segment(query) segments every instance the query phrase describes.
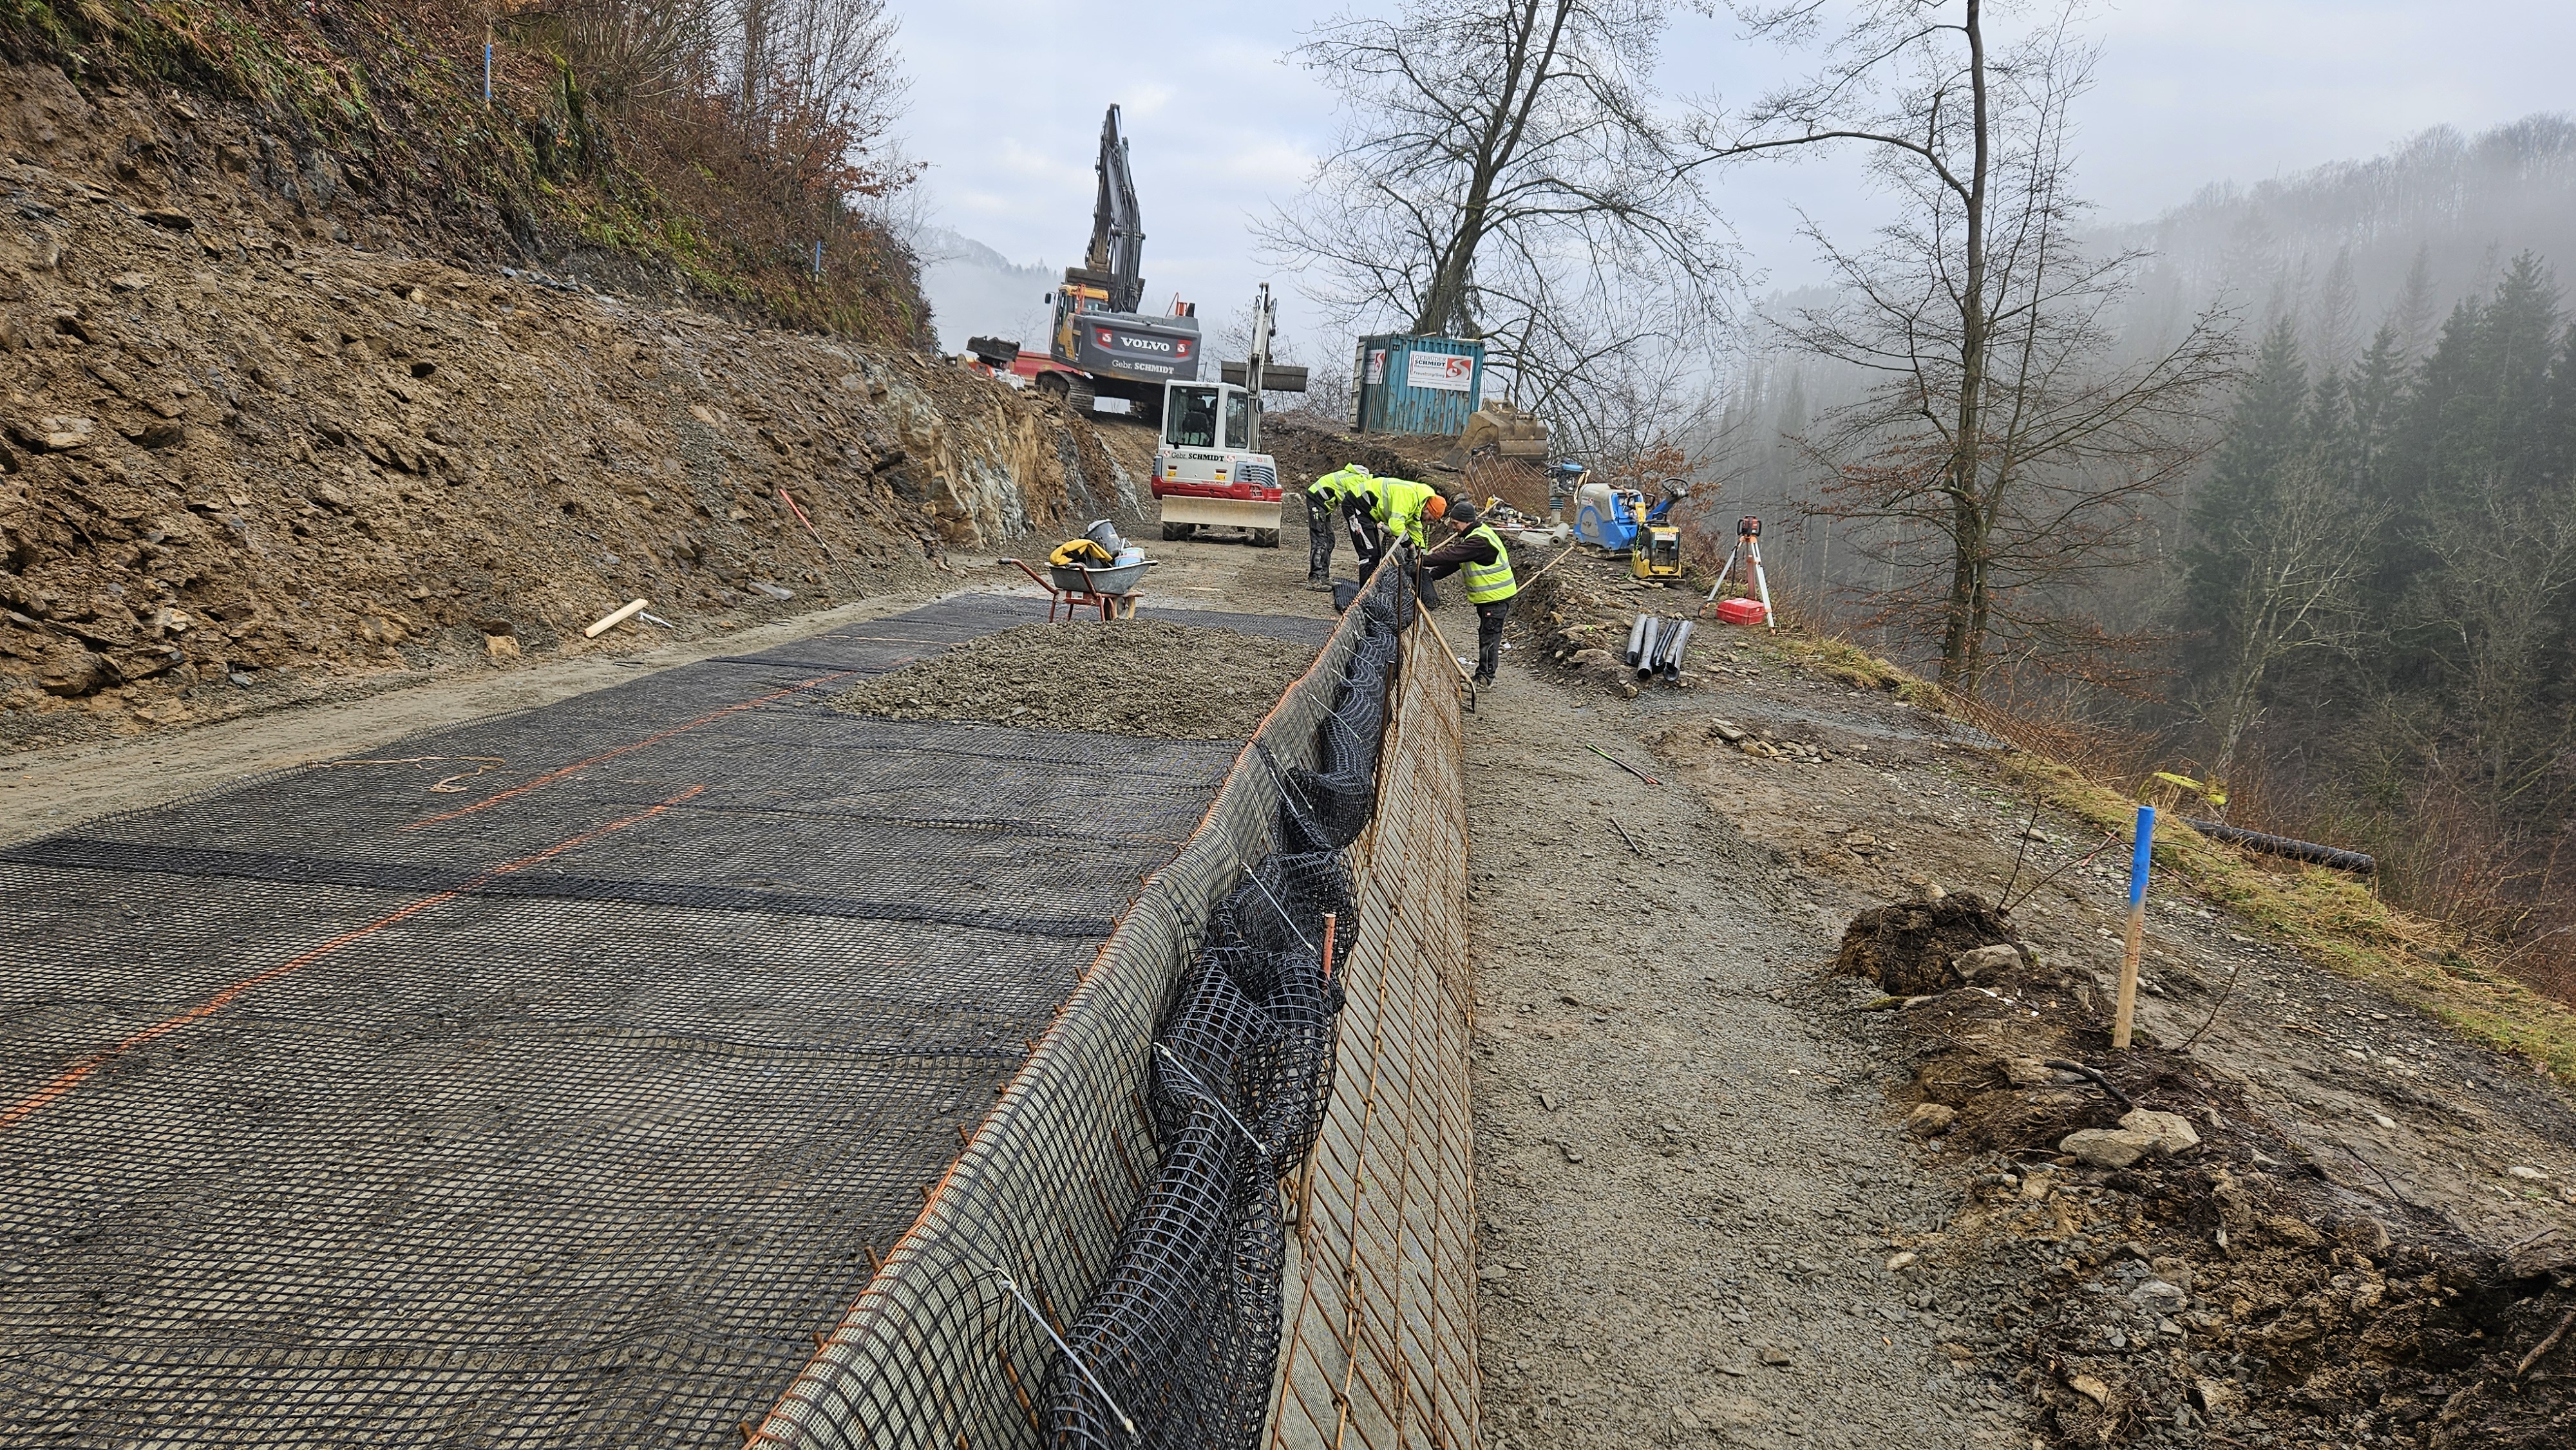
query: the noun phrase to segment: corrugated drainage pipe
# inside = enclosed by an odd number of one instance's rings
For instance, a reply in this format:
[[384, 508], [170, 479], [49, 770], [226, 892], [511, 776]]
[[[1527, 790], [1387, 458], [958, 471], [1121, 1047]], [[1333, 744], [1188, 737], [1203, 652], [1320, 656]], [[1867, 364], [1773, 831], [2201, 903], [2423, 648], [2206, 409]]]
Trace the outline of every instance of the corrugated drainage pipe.
[[1649, 677], [1653, 673], [1661, 636], [1667, 622], [1658, 617], [1647, 615], [1641, 649], [1632, 660], [1639, 678]]
[[1640, 649], [1649, 615], [1640, 613], [1633, 622], [1625, 651], [1624, 660], [1627, 665], [1634, 666], [1640, 661]]
[[2185, 824], [2208, 838], [2260, 852], [2362, 874], [2375, 873], [2375, 858], [2371, 855], [2230, 826], [2220, 822], [2183, 818]]
[[1677, 682], [1680, 675], [1683, 656], [1695, 626], [1691, 620], [1680, 621], [1668, 638], [1662, 662], [1662, 671], [1667, 680]]

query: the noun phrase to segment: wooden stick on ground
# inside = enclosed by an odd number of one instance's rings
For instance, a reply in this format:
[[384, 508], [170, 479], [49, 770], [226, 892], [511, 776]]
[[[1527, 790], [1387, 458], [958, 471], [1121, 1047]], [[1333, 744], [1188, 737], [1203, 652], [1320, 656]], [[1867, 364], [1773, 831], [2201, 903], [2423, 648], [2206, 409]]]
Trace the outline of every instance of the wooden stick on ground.
[[2514, 1375], [2518, 1378], [2560, 1341], [2572, 1325], [2576, 1325], [2576, 1308], [2572, 1308], [2560, 1318], [2550, 1333], [2518, 1363]]
[[596, 638], [607, 630], [644, 611], [650, 600], [638, 598], [605, 616], [587, 627], [584, 632], [586, 638]]

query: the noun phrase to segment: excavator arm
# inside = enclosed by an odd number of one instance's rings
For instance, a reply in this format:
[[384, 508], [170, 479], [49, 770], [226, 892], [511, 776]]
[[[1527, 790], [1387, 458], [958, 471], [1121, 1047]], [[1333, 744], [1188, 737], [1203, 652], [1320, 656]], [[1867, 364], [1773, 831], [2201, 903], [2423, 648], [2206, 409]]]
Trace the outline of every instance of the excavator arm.
[[1141, 265], [1143, 235], [1139, 205], [1129, 165], [1127, 143], [1121, 133], [1119, 108], [1112, 104], [1105, 115], [1096, 170], [1098, 177], [1094, 227], [1081, 276], [1069, 269], [1067, 279], [1107, 291], [1109, 311], [1135, 313], [1145, 293]]

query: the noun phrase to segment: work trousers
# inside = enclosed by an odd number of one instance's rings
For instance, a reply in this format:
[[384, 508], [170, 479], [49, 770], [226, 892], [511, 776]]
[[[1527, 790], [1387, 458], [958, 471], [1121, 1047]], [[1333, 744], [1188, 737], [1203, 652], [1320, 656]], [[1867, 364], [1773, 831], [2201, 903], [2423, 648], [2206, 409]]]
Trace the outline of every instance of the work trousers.
[[1479, 603], [1474, 606], [1478, 622], [1478, 663], [1474, 679], [1479, 684], [1490, 685], [1494, 680], [1498, 669], [1503, 633], [1512, 600], [1506, 599], [1490, 603]]
[[1372, 519], [1356, 512], [1347, 512], [1346, 516], [1350, 529], [1358, 576], [1363, 581], [1368, 579], [1387, 550], [1389, 540]]
[[1314, 582], [1329, 581], [1334, 544], [1334, 506], [1310, 491], [1305, 496], [1309, 530], [1310, 564], [1309, 581]]

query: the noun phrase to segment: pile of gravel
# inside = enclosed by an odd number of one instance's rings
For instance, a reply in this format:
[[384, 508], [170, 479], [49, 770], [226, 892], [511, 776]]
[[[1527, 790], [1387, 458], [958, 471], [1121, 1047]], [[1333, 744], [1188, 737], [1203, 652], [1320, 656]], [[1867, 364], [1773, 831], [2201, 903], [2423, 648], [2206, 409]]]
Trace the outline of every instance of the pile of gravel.
[[1134, 620], [1027, 625], [980, 637], [873, 679], [831, 701], [848, 713], [911, 720], [957, 720], [1171, 739], [1246, 740], [1289, 683], [1305, 671], [1317, 651], [1306, 644], [1228, 630]]

